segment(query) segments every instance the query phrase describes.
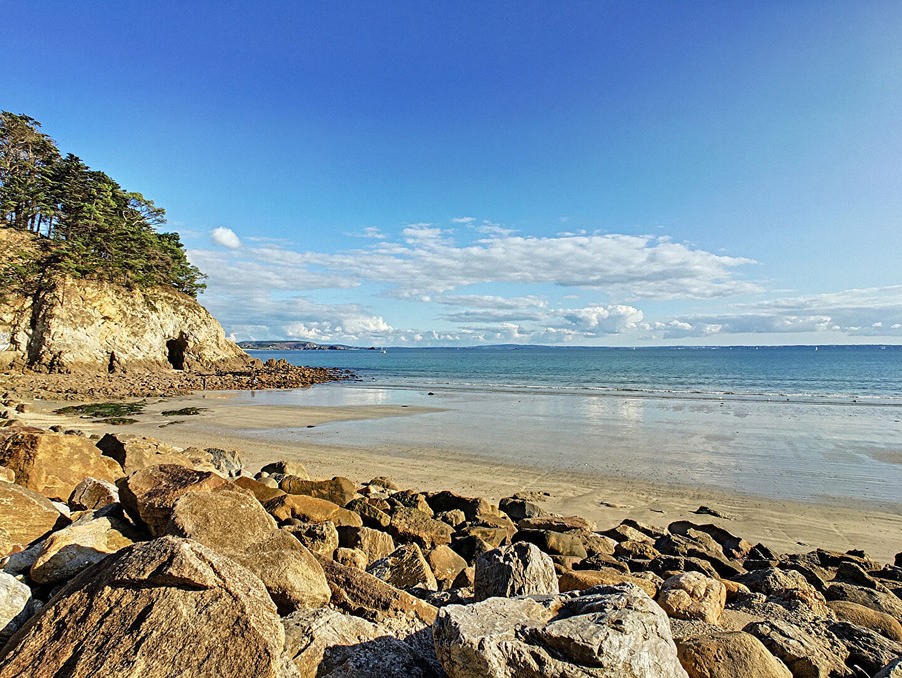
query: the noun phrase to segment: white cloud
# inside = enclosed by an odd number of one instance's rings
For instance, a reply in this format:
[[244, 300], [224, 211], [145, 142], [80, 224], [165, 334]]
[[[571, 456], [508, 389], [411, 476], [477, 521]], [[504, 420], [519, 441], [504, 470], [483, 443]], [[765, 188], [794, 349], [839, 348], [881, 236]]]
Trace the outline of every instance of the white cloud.
[[574, 330], [587, 337], [595, 337], [610, 334], [617, 334], [636, 329], [643, 319], [643, 312], [631, 306], [623, 305], [610, 305], [606, 306], [594, 306], [577, 309], [566, 310], [559, 313], [563, 318]]
[[719, 314], [689, 316], [665, 322], [650, 323], [645, 326], [655, 337], [666, 338], [710, 336], [714, 334], [768, 334], [836, 332], [850, 336], [902, 336], [902, 285], [888, 287], [855, 289], [791, 298], [783, 298], [735, 306], [726, 312]]
[[211, 239], [217, 244], [230, 249], [238, 249], [242, 247], [242, 244], [239, 238], [234, 231], [226, 227], [216, 227], [211, 232]]
[[469, 224], [474, 222], [477, 220], [473, 217], [454, 217], [450, 221], [457, 224]]
[[364, 227], [360, 232], [348, 232], [344, 234], [351, 237], [356, 237], [370, 239], [382, 240], [387, 238], [387, 236], [380, 228], [371, 226], [369, 227]]

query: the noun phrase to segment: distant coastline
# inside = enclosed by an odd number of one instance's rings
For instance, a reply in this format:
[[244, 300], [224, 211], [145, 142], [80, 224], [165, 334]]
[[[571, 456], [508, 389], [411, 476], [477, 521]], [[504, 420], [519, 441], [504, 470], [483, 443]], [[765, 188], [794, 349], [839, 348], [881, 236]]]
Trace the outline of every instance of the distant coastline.
[[366, 348], [346, 345], [334, 344], [325, 345], [307, 341], [242, 341], [237, 343], [239, 347], [246, 350], [276, 350], [283, 351], [306, 350], [378, 350], [374, 347]]

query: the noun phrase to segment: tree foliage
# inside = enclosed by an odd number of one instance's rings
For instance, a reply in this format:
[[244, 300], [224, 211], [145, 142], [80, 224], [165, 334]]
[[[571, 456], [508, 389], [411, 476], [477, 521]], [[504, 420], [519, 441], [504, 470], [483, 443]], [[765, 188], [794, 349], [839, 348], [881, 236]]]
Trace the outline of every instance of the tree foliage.
[[[166, 222], [164, 210], [139, 193], [126, 191], [104, 172], [93, 170], [74, 154], [61, 155], [54, 141], [40, 130], [40, 123], [29, 117], [3, 111], [0, 115], [0, 225], [42, 236], [47, 242], [42, 248], [43, 275], [63, 274], [138, 286], [167, 285], [194, 296], [204, 289], [203, 274], [188, 261], [178, 234], [158, 231]], [[19, 273], [11, 270], [0, 273], [0, 278]]]

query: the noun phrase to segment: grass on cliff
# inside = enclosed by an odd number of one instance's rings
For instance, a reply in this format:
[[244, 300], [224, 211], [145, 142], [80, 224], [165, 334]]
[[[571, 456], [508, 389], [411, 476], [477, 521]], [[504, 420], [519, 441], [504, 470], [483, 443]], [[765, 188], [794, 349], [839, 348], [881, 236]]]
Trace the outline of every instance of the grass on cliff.
[[85, 404], [61, 408], [54, 411], [56, 414], [65, 415], [78, 415], [84, 418], [125, 418], [129, 415], [135, 415], [143, 413], [146, 406], [145, 401], [130, 403], [117, 403], [111, 402], [101, 403]]

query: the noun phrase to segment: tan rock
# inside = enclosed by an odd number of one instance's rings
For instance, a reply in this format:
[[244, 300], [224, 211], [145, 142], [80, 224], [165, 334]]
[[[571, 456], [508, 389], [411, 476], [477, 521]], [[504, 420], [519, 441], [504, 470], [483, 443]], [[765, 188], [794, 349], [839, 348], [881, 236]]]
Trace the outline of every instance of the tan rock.
[[115, 460], [123, 469], [127, 475], [148, 467], [165, 464], [176, 465], [193, 468], [193, 463], [177, 448], [152, 438], [122, 433], [106, 433], [96, 445], [105, 456]]
[[403, 490], [392, 493], [388, 502], [394, 506], [401, 506], [417, 510], [426, 514], [430, 517], [434, 517], [434, 511], [427, 501], [425, 494], [411, 490]]
[[366, 554], [358, 549], [340, 547], [335, 550], [333, 558], [339, 564], [354, 568], [365, 571], [368, 565], [368, 560]]
[[748, 593], [749, 589], [745, 585], [725, 579], [720, 579], [721, 583], [725, 586], [727, 599], [729, 601], [733, 600], [737, 596], [742, 593]]
[[7, 544], [6, 551], [0, 555], [7, 555], [15, 546], [24, 547], [47, 534], [57, 527], [69, 523], [45, 496], [17, 484], [0, 481], [0, 527], [4, 531]]
[[90, 441], [80, 436], [51, 433], [40, 433], [22, 432], [11, 436], [0, 448], [0, 464], [12, 470], [15, 474], [17, 484], [40, 493], [49, 498], [63, 501], [67, 500], [75, 488], [84, 478], [89, 476], [112, 482], [123, 476], [122, 468], [113, 460], [103, 456]]
[[233, 484], [243, 489], [249, 490], [261, 504], [279, 496], [287, 494], [276, 487], [271, 487], [257, 480], [245, 477], [238, 477], [232, 481]]
[[453, 530], [449, 525], [430, 517], [421, 511], [404, 507], [397, 507], [392, 515], [389, 531], [396, 540], [402, 543], [409, 542], [414, 542], [427, 549], [431, 548], [436, 545], [450, 544]]
[[395, 550], [396, 545], [391, 535], [385, 532], [367, 527], [353, 527], [347, 526], [338, 529], [339, 541], [342, 547], [358, 549], [366, 555], [368, 564], [385, 557]]
[[461, 571], [467, 567], [467, 562], [452, 549], [446, 545], [438, 545], [427, 553], [426, 559], [435, 577], [440, 589], [446, 589], [451, 588], [452, 584]]
[[284, 631], [275, 608], [260, 580], [243, 567], [197, 543], [170, 537], [129, 546], [75, 579], [0, 651], [0, 675], [36, 678], [112, 676], [139, 676], [150, 678], [178, 675], [236, 677], [285, 678], [283, 659]]
[[126, 520], [115, 512], [107, 510], [107, 515], [98, 515], [88, 514], [67, 527], [52, 534], [44, 541], [36, 559], [30, 570], [31, 579], [40, 584], [50, 584], [68, 580], [83, 570], [97, 564], [109, 555], [129, 546], [141, 538], [141, 534]]
[[76, 486], [69, 498], [68, 503], [73, 510], [86, 510], [93, 511], [119, 502], [119, 490], [113, 483], [88, 476]]
[[307, 480], [294, 476], [286, 476], [279, 483], [279, 488], [290, 494], [305, 495], [327, 500], [343, 507], [353, 499], [356, 493], [356, 485], [347, 478], [335, 477], [329, 480]]
[[294, 537], [277, 529], [275, 522], [249, 492], [225, 485], [208, 492], [188, 492], [181, 495], [173, 505], [167, 531], [175, 536], [189, 538], [241, 563], [261, 579], [280, 611], [286, 612], [302, 607], [317, 607], [328, 603], [330, 593], [322, 569], [314, 558]]
[[670, 617], [689, 620], [696, 619], [711, 624], [716, 624], [724, 609], [726, 601], [726, 588], [721, 582], [697, 572], [686, 572], [666, 580], [657, 598], [658, 603]]
[[347, 526], [362, 527], [362, 521], [359, 515], [327, 500], [304, 495], [285, 494], [265, 502], [264, 506], [268, 512], [280, 522], [293, 518], [306, 522], [318, 522], [331, 521], [337, 526]]
[[691, 678], [735, 678], [739, 677], [770, 678], [792, 678], [792, 675], [785, 665], [773, 656], [755, 637], [743, 632], [726, 632], [711, 635], [691, 637], [677, 640], [678, 655], [681, 664]]
[[11, 483], [15, 482], [15, 472], [11, 469], [4, 466], [0, 466], [0, 481], [8, 482]]
[[374, 622], [380, 622], [399, 617], [416, 620], [423, 624], [430, 625], [434, 622], [437, 611], [435, 607], [370, 575], [355, 568], [345, 566], [319, 556], [317, 558], [322, 566], [332, 592], [332, 605], [347, 612]]
[[574, 570], [563, 573], [558, 580], [560, 592], [584, 590], [599, 585], [614, 585], [624, 583], [629, 583], [637, 585], [648, 595], [653, 598], [657, 595], [657, 587], [651, 581], [623, 574], [617, 570], [609, 569], [601, 570]]
[[215, 473], [196, 470], [177, 465], [162, 465], [145, 468], [134, 473], [119, 484], [121, 503], [133, 520], [146, 526], [153, 537], [165, 534], [174, 505], [183, 494], [190, 492], [208, 492], [216, 488], [225, 486], [227, 481]]
[[837, 618], [874, 631], [895, 642], [902, 643], [902, 625], [896, 618], [891, 615], [857, 603], [846, 601], [834, 600], [827, 603], [828, 607], [836, 614]]
[[265, 465], [261, 468], [260, 473], [263, 474], [286, 476], [294, 476], [304, 480], [309, 480], [309, 475], [306, 469], [302, 463], [295, 461], [282, 460]]
[[523, 519], [517, 523], [517, 527], [521, 530], [527, 530], [531, 529], [540, 530], [548, 530], [558, 532], [567, 532], [573, 530], [579, 530], [594, 531], [596, 528], [595, 524], [578, 516], [561, 516], [548, 515], [544, 516]]
[[39, 605], [32, 596], [30, 588], [11, 575], [0, 571], [0, 649], [6, 643], [10, 636], [22, 626], [38, 609]]
[[364, 525], [371, 528], [380, 529], [384, 529], [390, 524], [391, 516], [384, 511], [376, 507], [366, 499], [359, 498], [353, 500], [347, 504], [345, 508], [354, 511], [360, 515]]
[[[339, 546], [339, 534], [334, 524], [330, 520], [319, 523], [310, 523], [302, 525], [282, 527], [290, 533], [310, 551], [331, 559], [335, 551]], [[363, 529], [361, 528], [342, 528], [346, 529]]]
[[524, 541], [535, 545], [548, 555], [574, 556], [580, 558], [587, 558], [588, 552], [579, 536], [553, 530], [521, 529], [513, 538], [514, 543]]
[[478, 602], [493, 597], [510, 597], [534, 594], [558, 594], [558, 586], [553, 563], [550, 557], [530, 543], [518, 543], [490, 550], [480, 555], [475, 564], [474, 597]]
[[420, 588], [431, 591], [436, 591], [438, 587], [435, 577], [420, 548], [416, 543], [401, 545], [388, 556], [372, 563], [367, 569], [369, 573], [399, 589]]

